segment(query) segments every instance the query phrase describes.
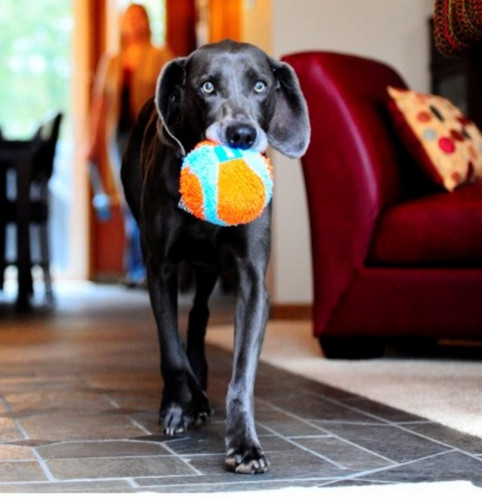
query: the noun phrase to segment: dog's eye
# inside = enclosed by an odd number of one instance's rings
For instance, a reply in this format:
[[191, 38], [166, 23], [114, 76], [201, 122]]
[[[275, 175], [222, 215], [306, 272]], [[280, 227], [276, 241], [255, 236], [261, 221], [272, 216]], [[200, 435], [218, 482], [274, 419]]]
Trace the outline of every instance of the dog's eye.
[[255, 83], [254, 87], [254, 91], [257, 93], [261, 93], [265, 91], [267, 87], [266, 83], [264, 81], [260, 80], [259, 80]]
[[206, 81], [201, 85], [201, 89], [203, 93], [208, 94], [212, 94], [215, 90], [214, 84], [210, 81]]

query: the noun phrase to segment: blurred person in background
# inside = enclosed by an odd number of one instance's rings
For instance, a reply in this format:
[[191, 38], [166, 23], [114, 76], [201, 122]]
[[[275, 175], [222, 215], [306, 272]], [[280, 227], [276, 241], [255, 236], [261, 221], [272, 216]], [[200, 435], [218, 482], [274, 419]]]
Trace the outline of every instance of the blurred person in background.
[[115, 54], [103, 54], [95, 78], [91, 116], [90, 140], [88, 145], [87, 158], [90, 163], [98, 165], [103, 149], [106, 148], [117, 190], [121, 200], [126, 242], [124, 253], [124, 281], [126, 285], [132, 287], [144, 285], [146, 279], [140, 244], [139, 229], [124, 199], [120, 179], [120, 170], [123, 153], [126, 147], [130, 131], [137, 115], [146, 101], [154, 95], [158, 76], [164, 64], [174, 57], [169, 48], [155, 46], [151, 41], [150, 19], [144, 5], [132, 3], [126, 9], [121, 18], [120, 27], [120, 51]]

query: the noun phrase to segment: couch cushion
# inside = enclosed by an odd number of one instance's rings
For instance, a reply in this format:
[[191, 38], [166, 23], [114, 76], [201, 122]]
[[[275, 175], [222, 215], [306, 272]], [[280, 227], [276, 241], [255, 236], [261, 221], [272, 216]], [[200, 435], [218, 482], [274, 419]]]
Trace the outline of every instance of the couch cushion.
[[402, 140], [409, 151], [435, 182], [450, 191], [467, 182], [482, 181], [482, 135], [477, 127], [454, 105], [443, 97], [418, 92], [411, 90], [388, 87], [388, 92], [390, 96], [389, 107], [396, 128]]
[[381, 218], [377, 227], [368, 263], [374, 265], [424, 265], [428, 264], [458, 266], [482, 264], [482, 185], [469, 185], [460, 188], [450, 193], [442, 192], [405, 202], [390, 209]]

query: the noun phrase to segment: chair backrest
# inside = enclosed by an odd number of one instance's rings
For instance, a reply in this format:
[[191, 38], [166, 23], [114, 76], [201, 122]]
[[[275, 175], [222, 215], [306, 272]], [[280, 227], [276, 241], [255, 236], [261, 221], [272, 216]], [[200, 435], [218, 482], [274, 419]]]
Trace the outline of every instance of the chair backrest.
[[56, 147], [60, 131], [60, 127], [63, 116], [62, 112], [56, 112], [54, 115], [44, 121], [38, 128], [33, 139], [35, 151], [33, 162], [33, 179], [40, 180], [45, 182], [52, 176]]

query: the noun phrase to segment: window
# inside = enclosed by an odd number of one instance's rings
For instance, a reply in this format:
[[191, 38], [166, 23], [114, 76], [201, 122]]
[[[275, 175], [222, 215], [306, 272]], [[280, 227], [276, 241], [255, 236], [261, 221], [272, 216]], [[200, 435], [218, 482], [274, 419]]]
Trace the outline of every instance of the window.
[[0, 126], [5, 136], [15, 138], [26, 138], [32, 135], [39, 121], [45, 113], [54, 109], [68, 109], [71, 68], [71, 35], [72, 29], [71, 0], [43, 0], [39, 3], [28, 0], [2, 0], [2, 7], [0, 11], [0, 45], [2, 49], [2, 56], [0, 60]]
[[[68, 132], [70, 119], [69, 115], [72, 66], [72, 58], [71, 54], [73, 22], [71, 0], [43, 0], [39, 2], [28, 0], [2, 0], [2, 6], [0, 10], [0, 45], [2, 53], [0, 60], [0, 127], [4, 136], [10, 139], [27, 139], [33, 136], [40, 122], [49, 113], [59, 110], [65, 114], [61, 129], [61, 136], [58, 144], [54, 176], [51, 181], [51, 218], [55, 221], [51, 224], [52, 256], [53, 269], [65, 269], [68, 265], [68, 241], [65, 236], [68, 226], [68, 213], [71, 196], [72, 162], [68, 160], [71, 143]], [[14, 251], [14, 231], [10, 226], [7, 241], [9, 253]]]

